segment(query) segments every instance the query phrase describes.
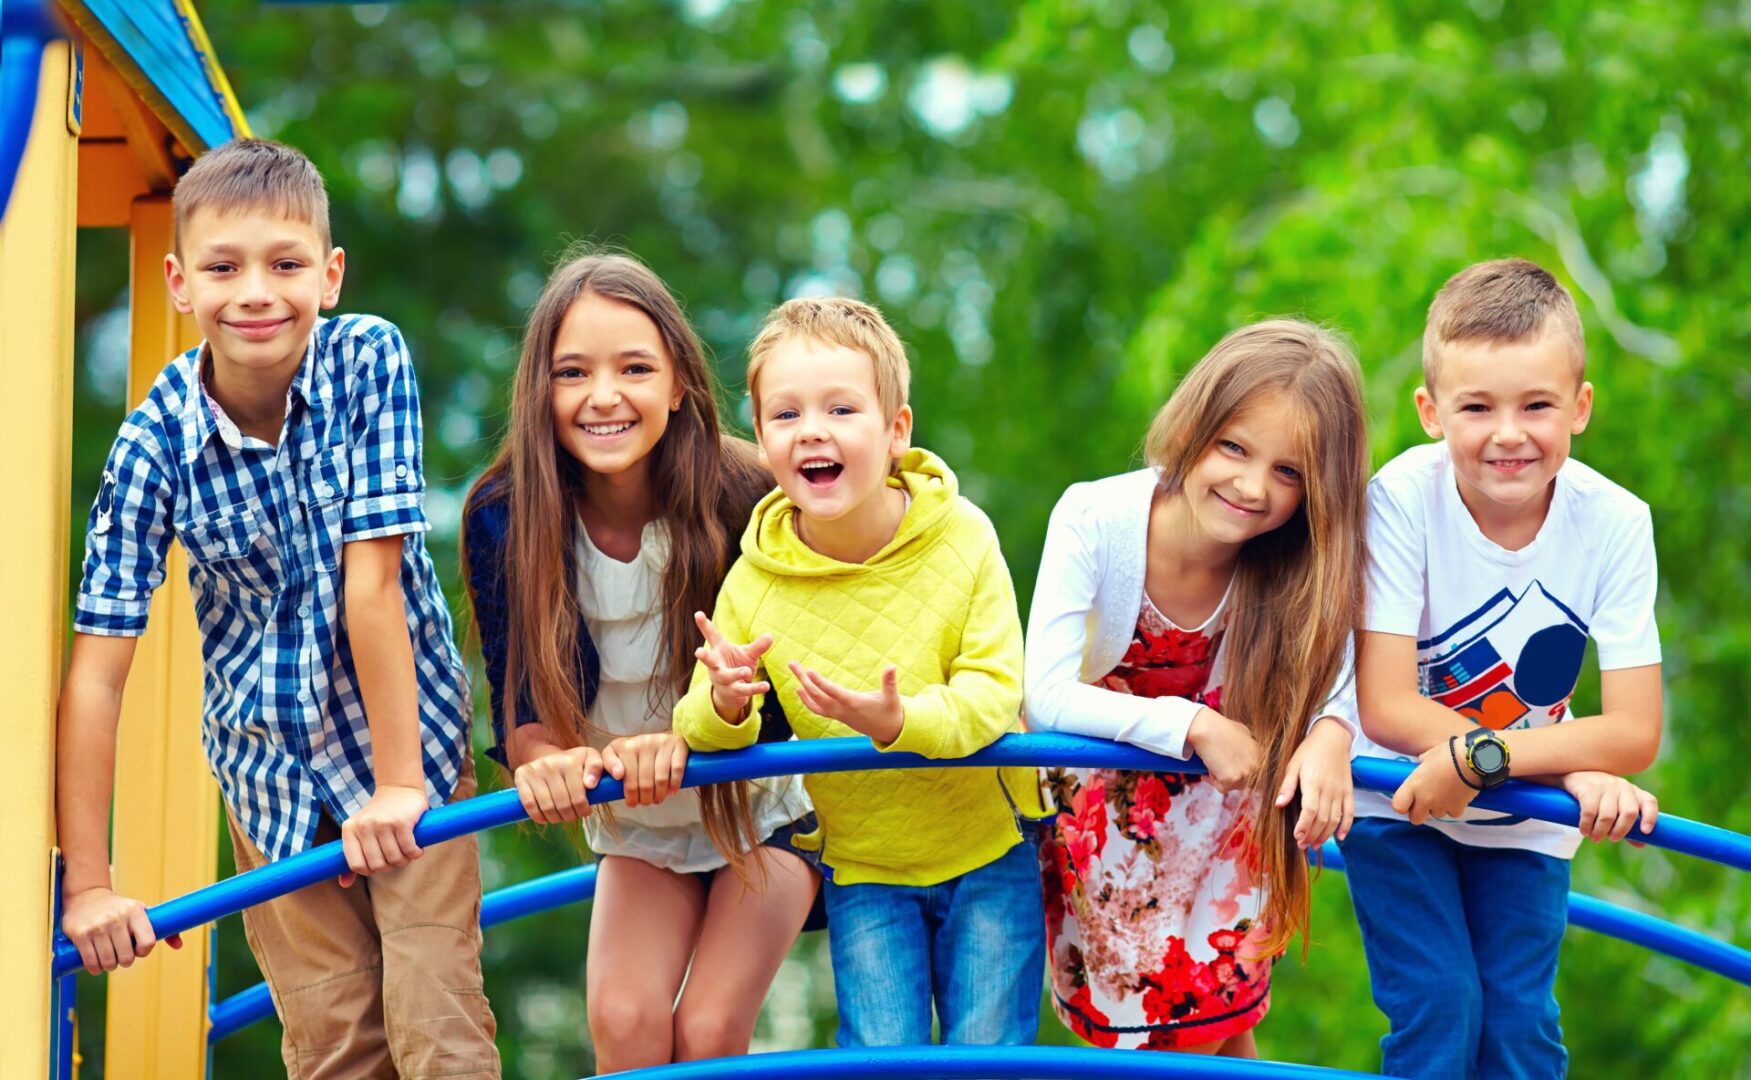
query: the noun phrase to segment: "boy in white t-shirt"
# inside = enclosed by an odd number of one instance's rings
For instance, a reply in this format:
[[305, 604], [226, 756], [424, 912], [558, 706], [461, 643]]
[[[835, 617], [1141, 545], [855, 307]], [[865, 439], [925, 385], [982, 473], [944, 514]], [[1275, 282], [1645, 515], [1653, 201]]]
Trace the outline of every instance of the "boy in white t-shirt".
[[[1357, 791], [1355, 825], [1342, 846], [1377, 1003], [1391, 1024], [1383, 1043], [1383, 1073], [1405, 1077], [1556, 1077], [1567, 1069], [1553, 986], [1567, 910], [1569, 863], [1582, 838], [1622, 840], [1637, 823], [1650, 830], [1658, 810], [1653, 797], [1619, 777], [1652, 764], [1662, 727], [1660, 649], [1654, 615], [1657, 574], [1649, 507], [1581, 462], [1569, 460], [1571, 438], [1586, 428], [1593, 405], [1578, 314], [1571, 296], [1548, 272], [1522, 259], [1472, 265], [1448, 281], [1431, 304], [1424, 340], [1425, 385], [1414, 394], [1421, 423], [1438, 443], [1412, 448], [1383, 467], [1369, 485], [1369, 569], [1366, 626], [1357, 664], [1362, 729], [1356, 753], [1421, 762], [1393, 797]], [[1560, 784], [1581, 803], [1580, 830], [1468, 807], [1475, 795], [1511, 776]], [[1603, 712], [1576, 718], [1568, 711], [1588, 637], [1598, 646]]]

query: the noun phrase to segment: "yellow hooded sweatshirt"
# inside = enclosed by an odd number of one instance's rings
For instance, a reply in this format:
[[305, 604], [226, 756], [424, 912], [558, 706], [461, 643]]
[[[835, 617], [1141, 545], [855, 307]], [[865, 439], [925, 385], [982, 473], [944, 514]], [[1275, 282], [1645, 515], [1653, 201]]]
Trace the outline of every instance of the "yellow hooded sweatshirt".
[[[963, 757], [1022, 727], [1022, 633], [1012, 581], [992, 525], [984, 513], [960, 495], [954, 474], [934, 454], [914, 447], [888, 484], [905, 487], [912, 499], [894, 539], [863, 564], [840, 563], [808, 548], [796, 533], [794, 503], [778, 489], [758, 503], [742, 540], [742, 558], [730, 569], [717, 600], [713, 622], [730, 641], [748, 642], [770, 632], [775, 641], [762, 662], [795, 733], [802, 739], [857, 735], [851, 728], [808, 711], [797, 697], [792, 660], [852, 690], [878, 690], [884, 669], [894, 664], [905, 711], [902, 732], [884, 751], [907, 751], [934, 758]], [[1021, 840], [1010, 801], [1028, 818], [1044, 815], [1035, 769], [1009, 768], [936, 768], [824, 774], [804, 777], [821, 825], [822, 856], [838, 884], [933, 885], [990, 864]], [[708, 672], [701, 664], [674, 715], [674, 727], [696, 751], [735, 749], [753, 745], [759, 732], [759, 701], [740, 724], [725, 723], [712, 707]]]

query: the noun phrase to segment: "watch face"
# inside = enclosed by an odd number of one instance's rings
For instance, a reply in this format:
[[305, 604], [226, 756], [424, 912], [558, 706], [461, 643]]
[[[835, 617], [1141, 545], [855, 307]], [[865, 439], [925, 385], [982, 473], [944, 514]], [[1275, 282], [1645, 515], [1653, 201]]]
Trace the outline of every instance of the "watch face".
[[1471, 751], [1472, 764], [1477, 771], [1485, 775], [1499, 771], [1505, 763], [1502, 748], [1493, 742], [1483, 741], [1474, 746]]

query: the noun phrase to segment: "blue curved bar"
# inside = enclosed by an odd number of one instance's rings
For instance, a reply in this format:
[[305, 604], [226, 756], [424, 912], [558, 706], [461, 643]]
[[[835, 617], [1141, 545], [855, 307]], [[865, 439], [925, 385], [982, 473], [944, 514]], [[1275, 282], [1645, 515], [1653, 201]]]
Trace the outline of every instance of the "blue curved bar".
[[[1697, 931], [1572, 890], [1569, 894], [1569, 925], [1600, 933], [1689, 963], [1751, 987], [1751, 951], [1717, 940]], [[1347, 872], [1341, 851], [1335, 843], [1329, 841], [1320, 851], [1325, 868], [1341, 873]]]
[[[481, 929], [489, 929], [507, 922], [589, 899], [594, 893], [597, 868], [592, 863], [497, 890], [483, 897], [481, 909]], [[210, 1007], [207, 1040], [210, 1045], [275, 1013], [266, 982], [257, 984]]]
[[669, 1065], [615, 1074], [627, 1080], [724, 1080], [728, 1078], [758, 1078], [762, 1080], [831, 1080], [876, 1077], [892, 1080], [918, 1077], [1005, 1080], [1085, 1080], [1090, 1077], [1117, 1080], [1153, 1080], [1209, 1077], [1265, 1080], [1358, 1078], [1371, 1075], [1307, 1065], [1225, 1058], [1078, 1047], [943, 1046], [939, 1045], [775, 1052]]
[[[1684, 961], [1751, 987], [1751, 952], [1693, 930], [1577, 892], [1569, 894], [1569, 924], [1628, 942]], [[596, 866], [588, 865], [556, 873], [486, 894], [482, 906], [483, 929], [590, 898], [594, 893]], [[273, 1014], [273, 1006], [265, 983], [258, 984], [211, 1007], [208, 1043], [216, 1042]], [[1325, 868], [1341, 873], [1347, 871], [1342, 855], [1335, 842], [1320, 849]]]
[[[1722, 828], [1661, 813], [1654, 831], [1644, 836], [1637, 830], [1630, 837], [1638, 841], [1674, 850], [1751, 873], [1751, 838]], [[1565, 792], [1549, 786], [1512, 781], [1495, 790], [1482, 793], [1474, 799], [1473, 806], [1574, 826], [1578, 823], [1578, 804]], [[1355, 785], [1372, 790], [1392, 793], [1409, 773], [1412, 763], [1373, 758], [1357, 758], [1351, 762]]]
[[4, 218], [29, 136], [37, 100], [42, 55], [47, 42], [62, 35], [46, 0], [0, 0], [0, 221]]
[[[793, 774], [945, 766], [1041, 765], [1202, 772], [1195, 758], [1181, 761], [1105, 740], [1062, 734], [1005, 735], [991, 746], [965, 758], [939, 761], [914, 754], [878, 751], [867, 739], [854, 737], [757, 745], [740, 751], [697, 755], [689, 761], [684, 787]], [[159, 937], [193, 928], [347, 870], [340, 842], [336, 841], [147, 909]], [[526, 818], [514, 790], [502, 790], [427, 812], [414, 830], [422, 847]], [[1666, 815], [1641, 841], [1751, 870], [1751, 838]], [[1564, 792], [1514, 781], [1477, 797], [1477, 806], [1571, 824], [1578, 819], [1577, 805]], [[1394, 790], [1411, 769], [1410, 763], [1368, 759], [1355, 762], [1357, 784], [1376, 790]], [[52, 972], [58, 976], [81, 966], [76, 948], [57, 934]], [[622, 798], [622, 784], [606, 776], [589, 795], [592, 805]]]

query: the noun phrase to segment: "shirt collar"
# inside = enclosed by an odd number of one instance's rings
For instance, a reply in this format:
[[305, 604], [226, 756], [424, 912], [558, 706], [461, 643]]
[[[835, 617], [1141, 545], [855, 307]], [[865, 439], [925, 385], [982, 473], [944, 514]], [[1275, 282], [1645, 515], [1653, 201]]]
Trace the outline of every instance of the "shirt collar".
[[[210, 353], [210, 344], [204, 341], [184, 356], [190, 365], [190, 379], [194, 388], [188, 399], [185, 430], [190, 433], [191, 439], [184, 449], [189, 460], [198, 456], [210, 438], [216, 435], [231, 449], [266, 448], [266, 444], [243, 434], [217, 401], [207, 392], [204, 375]], [[287, 391], [286, 414], [290, 414], [295, 400], [302, 400], [308, 408], [319, 401], [324, 407], [330, 403], [332, 395], [331, 382], [316, 362], [317, 332], [327, 320], [320, 318], [310, 337], [305, 356]]]

